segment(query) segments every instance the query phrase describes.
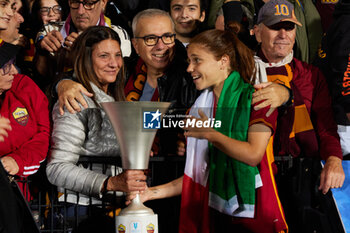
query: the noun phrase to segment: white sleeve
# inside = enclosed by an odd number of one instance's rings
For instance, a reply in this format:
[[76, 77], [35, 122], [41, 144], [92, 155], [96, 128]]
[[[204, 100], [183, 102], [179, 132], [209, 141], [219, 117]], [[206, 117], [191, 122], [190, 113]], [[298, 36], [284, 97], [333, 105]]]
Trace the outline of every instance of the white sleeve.
[[127, 32], [122, 27], [113, 25], [110, 27], [119, 35], [121, 42], [121, 48], [123, 56], [124, 57], [129, 57], [131, 55], [131, 51], [132, 51], [130, 38]]

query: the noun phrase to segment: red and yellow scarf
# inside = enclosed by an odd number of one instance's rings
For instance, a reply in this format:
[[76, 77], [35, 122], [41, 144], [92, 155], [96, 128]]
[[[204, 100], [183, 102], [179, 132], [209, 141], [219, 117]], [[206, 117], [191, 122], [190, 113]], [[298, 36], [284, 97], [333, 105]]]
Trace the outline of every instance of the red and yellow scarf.
[[282, 84], [292, 89], [294, 100], [293, 98], [294, 104], [287, 109], [287, 113], [282, 115], [279, 120], [278, 126], [277, 126], [279, 134], [279, 151], [281, 155], [286, 154], [291, 154], [294, 158], [300, 155], [301, 151], [309, 156], [318, 156], [312, 154], [317, 151], [318, 143], [311, 119], [310, 114], [304, 102], [303, 97], [293, 81], [293, 72], [292, 70], [291, 63], [280, 67], [276, 67], [266, 68], [267, 77], [268, 81]]
[[[126, 101], [139, 101], [142, 95], [144, 87], [146, 83], [147, 77], [147, 68], [144, 62], [141, 58], [139, 58], [136, 65], [135, 70], [135, 71], [129, 78], [124, 88], [125, 98], [126, 96]], [[158, 154], [160, 145], [160, 141], [158, 133], [157, 133], [152, 146], [152, 150], [154, 154]], [[159, 95], [157, 87], [151, 99], [151, 101], [159, 101]]]
[[[147, 77], [147, 68], [144, 62], [141, 58], [139, 58], [136, 65], [135, 70], [135, 71], [130, 77], [127, 82], [125, 86], [124, 91], [126, 97], [126, 101], [139, 101], [142, 95], [144, 87], [146, 83]], [[159, 101], [159, 95], [157, 87], [151, 99], [151, 101]]]

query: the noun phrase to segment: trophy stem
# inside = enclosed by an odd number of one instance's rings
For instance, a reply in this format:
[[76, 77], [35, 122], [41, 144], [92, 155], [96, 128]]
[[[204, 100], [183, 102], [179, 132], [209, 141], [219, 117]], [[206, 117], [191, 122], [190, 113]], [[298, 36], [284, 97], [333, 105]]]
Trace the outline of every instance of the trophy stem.
[[158, 218], [156, 214], [151, 209], [144, 206], [140, 199], [140, 195], [138, 193], [128, 207], [123, 209], [120, 213], [116, 218], [116, 233], [158, 233]]
[[153, 210], [145, 206], [141, 201], [139, 194], [136, 194], [136, 196], [131, 202], [129, 206], [125, 208], [120, 212], [119, 216], [131, 216], [129, 215], [137, 216], [154, 215], [154, 214]]
[[143, 205], [143, 203], [141, 201], [139, 193], [138, 194], [137, 192], [136, 197], [131, 201], [135, 203], [133, 204], [139, 204]]

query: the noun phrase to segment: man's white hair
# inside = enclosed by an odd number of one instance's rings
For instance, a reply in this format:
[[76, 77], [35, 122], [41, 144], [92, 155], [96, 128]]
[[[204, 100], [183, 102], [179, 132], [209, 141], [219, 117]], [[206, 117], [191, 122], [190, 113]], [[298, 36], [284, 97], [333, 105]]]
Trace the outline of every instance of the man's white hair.
[[151, 18], [157, 16], [163, 16], [168, 17], [171, 22], [173, 31], [175, 32], [175, 25], [169, 13], [159, 9], [147, 9], [140, 12], [133, 18], [132, 25], [132, 29], [134, 37], [137, 36], [138, 32], [137, 31], [137, 25], [140, 19], [143, 18], [147, 18], [145, 17]]

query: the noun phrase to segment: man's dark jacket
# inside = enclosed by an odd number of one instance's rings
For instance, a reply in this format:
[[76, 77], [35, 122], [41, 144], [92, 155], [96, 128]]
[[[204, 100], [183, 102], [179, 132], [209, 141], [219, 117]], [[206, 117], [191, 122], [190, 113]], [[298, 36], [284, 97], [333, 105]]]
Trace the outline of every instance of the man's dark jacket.
[[317, 59], [314, 64], [319, 67], [326, 77], [333, 103], [333, 108], [335, 115], [336, 123], [343, 125], [350, 125], [350, 121], [346, 118], [346, 113], [350, 113], [350, 38], [350, 0], [343, 0], [336, 5], [335, 10], [333, 14], [334, 20], [332, 24], [322, 40], [322, 44], [319, 50]]

